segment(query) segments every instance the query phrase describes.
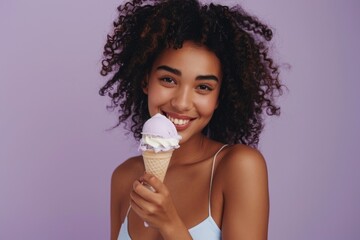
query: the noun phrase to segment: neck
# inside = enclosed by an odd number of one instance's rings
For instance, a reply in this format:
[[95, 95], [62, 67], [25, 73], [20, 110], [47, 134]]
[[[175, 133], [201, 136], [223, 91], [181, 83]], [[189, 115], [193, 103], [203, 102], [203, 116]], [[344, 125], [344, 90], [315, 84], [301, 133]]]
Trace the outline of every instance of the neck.
[[195, 136], [188, 140], [184, 143], [180, 144], [180, 148], [176, 149], [173, 154], [170, 164], [171, 165], [184, 165], [191, 164], [200, 160], [203, 159], [208, 152], [206, 149], [208, 149], [209, 143], [210, 145], [213, 141], [202, 134], [199, 133], [199, 135]]

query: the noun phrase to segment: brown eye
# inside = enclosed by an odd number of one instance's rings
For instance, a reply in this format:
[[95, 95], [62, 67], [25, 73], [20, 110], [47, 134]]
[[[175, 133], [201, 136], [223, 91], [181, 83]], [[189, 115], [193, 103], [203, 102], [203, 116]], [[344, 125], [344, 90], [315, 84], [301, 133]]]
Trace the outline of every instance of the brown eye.
[[167, 84], [175, 84], [175, 82], [172, 78], [168, 77], [167, 77], [160, 78], [161, 81]]
[[202, 84], [198, 86], [197, 89], [201, 90], [199, 91], [204, 91], [204, 92], [208, 91], [212, 91], [213, 89], [213, 88], [205, 84]]

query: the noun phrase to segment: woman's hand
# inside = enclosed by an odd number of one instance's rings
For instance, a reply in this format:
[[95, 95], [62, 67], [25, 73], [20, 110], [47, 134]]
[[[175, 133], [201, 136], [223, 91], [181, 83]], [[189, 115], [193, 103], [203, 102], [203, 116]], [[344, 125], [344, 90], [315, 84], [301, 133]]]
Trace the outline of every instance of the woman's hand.
[[[189, 237], [184, 239], [191, 239], [191, 238], [186, 227], [180, 218], [172, 201], [168, 188], [157, 178], [149, 173], [145, 173], [141, 178], [133, 183], [133, 189], [130, 195], [131, 199], [131, 204], [132, 210], [150, 226], [159, 230], [164, 239], [171, 239], [171, 236], [179, 236], [178, 234]], [[153, 189], [152, 190], [146, 185], [150, 185]]]

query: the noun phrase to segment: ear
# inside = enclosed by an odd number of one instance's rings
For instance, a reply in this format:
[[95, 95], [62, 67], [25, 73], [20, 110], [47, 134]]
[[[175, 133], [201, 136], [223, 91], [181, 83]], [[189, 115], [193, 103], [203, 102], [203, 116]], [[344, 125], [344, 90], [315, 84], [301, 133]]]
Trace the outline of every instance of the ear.
[[143, 92], [147, 95], [148, 93], [148, 75], [146, 75], [144, 80], [143, 80], [141, 84]]

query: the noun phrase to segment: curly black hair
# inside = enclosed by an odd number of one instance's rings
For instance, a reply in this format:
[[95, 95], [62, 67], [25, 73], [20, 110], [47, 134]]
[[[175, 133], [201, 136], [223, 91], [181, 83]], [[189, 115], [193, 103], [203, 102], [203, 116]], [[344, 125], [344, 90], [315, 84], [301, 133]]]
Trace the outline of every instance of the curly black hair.
[[233, 7], [211, 4], [204, 5], [195, 0], [132, 0], [118, 7], [119, 16], [115, 22], [112, 34], [107, 36], [107, 41], [104, 47], [101, 75], [105, 76], [112, 72], [110, 80], [100, 89], [99, 94], [103, 96], [108, 95], [111, 99], [111, 105], [107, 106], [111, 110], [117, 109], [119, 113], [117, 128], [121, 123], [131, 123], [129, 130], [133, 132], [135, 139], [140, 139], [142, 126], [149, 117], [147, 95], [142, 92], [142, 85], [145, 77], [150, 71], [157, 56], [166, 48], [181, 48], [184, 41], [192, 41], [205, 46], [216, 54], [221, 63], [223, 78], [219, 98], [219, 105], [207, 127], [202, 132], [214, 140], [226, 143], [241, 143], [256, 147], [259, 141], [259, 135], [263, 128], [263, 115], [280, 115], [280, 107], [275, 104], [275, 97], [282, 94], [282, 85], [279, 79], [279, 67], [269, 55], [268, 42], [273, 38], [271, 29], [237, 5]]

